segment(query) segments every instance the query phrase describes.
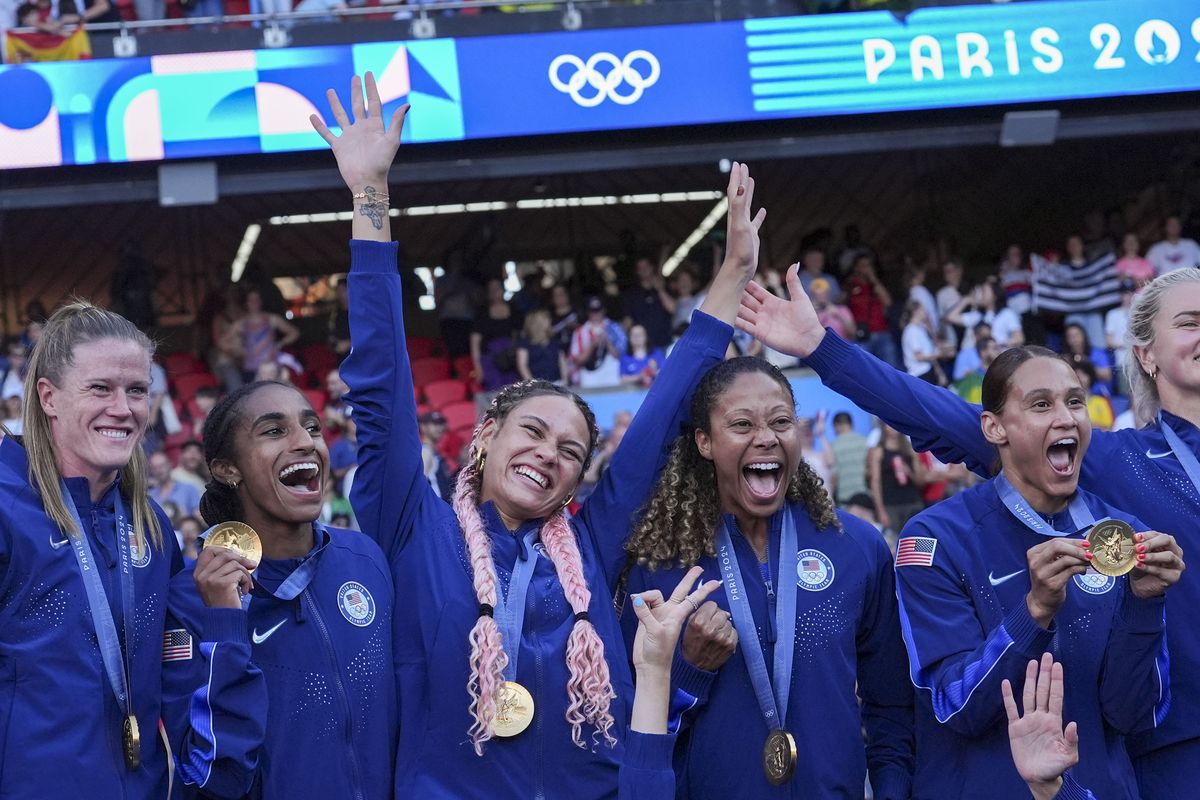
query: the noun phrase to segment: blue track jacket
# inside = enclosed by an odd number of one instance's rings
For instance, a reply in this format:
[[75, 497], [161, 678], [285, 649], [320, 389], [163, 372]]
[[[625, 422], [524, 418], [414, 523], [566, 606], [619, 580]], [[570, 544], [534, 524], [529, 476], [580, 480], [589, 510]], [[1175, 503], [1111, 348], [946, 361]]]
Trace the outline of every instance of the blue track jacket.
[[[1111, 800], [1139, 797], [1123, 736], [1160, 723], [1169, 705], [1163, 598], [1140, 600], [1129, 591], [1127, 578], [1110, 578], [1092, 572], [1074, 578], [1049, 630], [1042, 629], [1027, 612], [1026, 597], [1030, 589], [1026, 552], [1047, 539], [1023, 525], [1002, 503], [991, 480], [929, 508], [906, 524], [900, 539], [934, 540], [932, 565], [908, 564], [895, 568], [901, 623], [908, 651], [912, 681], [918, 687], [917, 749], [931, 755], [918, 760], [913, 797], [943, 800], [978, 797], [979, 786], [988, 786], [996, 798], [1021, 797], [1027, 790], [1012, 761], [1001, 689], [1001, 679], [1009, 679], [1019, 697], [1028, 661], [1049, 650], [1065, 669], [1064, 720], [1077, 721], [1080, 741], [1080, 772], [1100, 799]], [[1146, 529], [1136, 518], [1113, 509], [1089, 493], [1080, 492], [1096, 519], [1121, 518], [1138, 530]], [[1054, 520], [1070, 528], [1069, 515], [1059, 514]]]
[[[358, 429], [359, 463], [351, 497], [360, 526], [378, 540], [390, 563], [396, 588], [395, 642], [401, 714], [401, 734], [396, 771], [397, 798], [427, 800], [478, 796], [483, 791], [489, 798], [590, 800], [615, 797], [623, 747], [593, 741], [588, 749], [575, 747], [565, 715], [567, 705], [565, 648], [574, 619], [550, 559], [539, 557], [527, 598], [517, 678], [535, 696], [536, 712], [531, 728], [515, 738], [488, 741], [483, 757], [476, 756], [469, 739], [469, 633], [479, 614], [460, 527], [450, 505], [435, 494], [423, 474], [410, 367], [406, 349], [395, 244], [353, 241], [349, 292], [353, 350], [342, 366]], [[612, 706], [615, 738], [623, 740], [632, 700], [632, 680], [612, 598], [633, 516], [648, 497], [702, 374], [722, 359], [732, 335], [732, 327], [698, 312], [650, 390], [606, 473], [571, 525], [578, 536], [584, 572], [592, 593], [589, 615], [603, 641], [616, 698]], [[532, 520], [516, 532], [507, 531], [490, 502], [479, 510], [491, 539], [501, 591], [505, 591], [525, 533], [542, 525]]]
[[[303, 559], [264, 560], [255, 573], [256, 584], [246, 610], [205, 608], [188, 567], [173, 578], [167, 629], [173, 648], [164, 650], [164, 712], [178, 756], [178, 779], [205, 797], [316, 800], [385, 800], [392, 796], [393, 763], [398, 725], [392, 667], [392, 625], [393, 591], [390, 571], [377, 545], [364, 534], [315, 524], [317, 544]], [[316, 563], [308, 587], [292, 600], [283, 601], [270, 594], [299, 567]]]
[[[786, 727], [796, 739], [800, 759], [794, 779], [782, 788], [769, 785], [762, 770], [762, 750], [770, 731], [763, 719], [740, 648], [716, 674], [696, 669], [677, 657], [673, 676], [679, 688], [697, 700], [695, 707], [687, 712], [676, 751], [677, 796], [696, 800], [733, 798], [861, 798], [868, 768], [877, 800], [908, 800], [913, 770], [913, 690], [907, 681], [897, 679], [908, 666], [900, 631], [891, 555], [880, 533], [864, 521], [838, 511], [844, 530], [817, 530], [804, 506], [791, 506], [802, 557], [820, 561], [824, 572], [804, 580], [797, 576], [797, 631]], [[725, 519], [738, 557], [743, 586], [751, 606], [768, 671], [773, 663], [775, 626], [757, 556], [730, 514]], [[651, 572], [641, 565], [632, 570], [627, 587], [630, 595], [654, 588], [668, 595], [687, 571], [679, 567]], [[772, 517], [769, 539], [772, 585], [778, 587], [781, 510]], [[704, 569], [703, 580], [723, 579], [715, 556], [698, 561]], [[637, 628], [637, 617], [626, 601], [623, 622], [629, 646]], [[722, 609], [730, 610], [724, 585], [710, 596]]]
[[629, 730], [626, 734], [623, 760], [619, 772], [619, 787], [617, 800], [668, 800], [675, 795], [675, 777], [672, 767], [672, 753], [676, 740], [675, 734], [648, 734]]
[[[917, 450], [930, 450], [945, 463], [962, 463], [984, 477], [997, 455], [980, 431], [980, 409], [952, 393], [897, 371], [828, 330], [821, 344], [806, 362], [827, 386], [911, 437]], [[1185, 561], [1200, 550], [1197, 522], [1200, 517], [1200, 497], [1155, 422], [1139, 430], [1095, 431], [1082, 466], [1080, 486], [1144, 521], [1151, 529], [1175, 535], [1183, 550]], [[1128, 748], [1135, 758], [1160, 748], [1186, 742], [1193, 757], [1173, 758], [1156, 768], [1156, 792], [1168, 800], [1193, 797], [1200, 782], [1200, 626], [1193, 624], [1193, 610], [1200, 607], [1200, 577], [1190, 568], [1168, 592], [1167, 624], [1172, 663], [1173, 708], [1161, 726], [1130, 738]], [[1200, 454], [1200, 430], [1187, 421], [1163, 411], [1163, 418], [1194, 453]]]
[[[161, 692], [161, 655], [170, 574], [183, 566], [170, 522], [153, 502], [166, 549], [135, 545], [131, 554], [137, 629], [131, 633], [130, 689], [142, 739], [140, 769], [131, 773], [124, 762], [122, 744], [124, 711], [118, 707], [105, 672], [84, 585], [71, 544], [44, 511], [39, 496], [30, 485], [26, 450], [10, 436], [0, 442], [0, 792], [3, 799], [72, 800], [99, 798], [106, 800], [148, 800], [168, 797], [167, 751], [158, 733]], [[118, 483], [94, 504], [85, 478], [66, 480], [95, 556], [124, 651], [125, 645], [114, 506]]]

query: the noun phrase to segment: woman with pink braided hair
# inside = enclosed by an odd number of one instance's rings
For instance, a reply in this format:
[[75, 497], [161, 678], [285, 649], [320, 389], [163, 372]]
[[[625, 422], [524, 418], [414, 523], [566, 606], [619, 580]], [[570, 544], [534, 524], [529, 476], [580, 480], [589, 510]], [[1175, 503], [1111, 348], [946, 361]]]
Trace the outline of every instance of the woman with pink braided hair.
[[342, 367], [358, 428], [359, 464], [351, 496], [361, 527], [385, 549], [396, 585], [395, 647], [401, 721], [396, 790], [397, 798], [614, 798], [625, 753], [648, 746], [627, 728], [633, 695], [632, 678], [612, 600], [633, 515], [647, 498], [701, 375], [725, 356], [743, 288], [756, 267], [762, 211], [752, 217], [753, 184], [744, 165], [734, 164], [728, 186], [728, 254], [700, 310], [668, 359], [597, 488], [573, 518], [564, 512], [592, 456], [598, 435], [590, 407], [572, 392], [545, 382], [528, 381], [500, 390], [473, 435], [470, 461], [460, 476], [451, 506], [434, 494], [423, 473], [409, 361], [406, 353], [401, 291], [389, 221], [387, 174], [398, 147], [405, 108], [385, 108], [368, 73], [365, 104], [359, 79], [352, 81], [352, 120], [331, 90], [330, 101], [339, 136], [314, 115], [313, 125], [330, 144], [354, 202], [350, 305], [352, 352]]

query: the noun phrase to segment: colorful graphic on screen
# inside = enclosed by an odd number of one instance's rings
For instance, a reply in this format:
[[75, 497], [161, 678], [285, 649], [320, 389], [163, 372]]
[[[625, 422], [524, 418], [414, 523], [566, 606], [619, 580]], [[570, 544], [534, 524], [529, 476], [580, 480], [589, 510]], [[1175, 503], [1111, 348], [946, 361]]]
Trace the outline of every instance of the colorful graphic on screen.
[[349, 75], [371, 70], [377, 75], [387, 114], [404, 101], [414, 105], [404, 132], [408, 142], [432, 142], [982, 105], [996, 105], [1126, 95], [1200, 91], [1200, 11], [1193, 0], [1067, 0], [1063, 1], [921, 9], [901, 19], [885, 11], [699, 24], [229, 52], [0, 67], [0, 169], [320, 149], [326, 146], [310, 128], [308, 115], [318, 112], [333, 126], [323, 93], [332, 82], [341, 90]]

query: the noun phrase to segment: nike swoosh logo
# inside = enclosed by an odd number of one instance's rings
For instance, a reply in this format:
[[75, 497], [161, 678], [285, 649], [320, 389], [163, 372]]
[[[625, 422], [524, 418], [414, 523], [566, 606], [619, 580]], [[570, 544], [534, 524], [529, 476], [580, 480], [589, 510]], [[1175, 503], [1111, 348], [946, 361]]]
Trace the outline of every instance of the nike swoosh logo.
[[50, 543], [51, 547], [56, 550], [60, 548], [69, 544], [69, 539], [65, 538], [60, 541], [55, 542], [51, 536]]
[[1019, 575], [1023, 574], [1026, 571], [1022, 569], [999, 578], [994, 577], [994, 573], [989, 573], [989, 578], [990, 584], [994, 587], [999, 585]]
[[1165, 452], [1161, 453], [1152, 453], [1149, 449], [1144, 453], [1148, 458], [1155, 459], [1171, 456], [1173, 452], [1169, 450]]
[[252, 642], [257, 645], [264, 642], [277, 630], [286, 622], [286, 618], [285, 618], [269, 629], [262, 634], [259, 634], [256, 628], [252, 633]]

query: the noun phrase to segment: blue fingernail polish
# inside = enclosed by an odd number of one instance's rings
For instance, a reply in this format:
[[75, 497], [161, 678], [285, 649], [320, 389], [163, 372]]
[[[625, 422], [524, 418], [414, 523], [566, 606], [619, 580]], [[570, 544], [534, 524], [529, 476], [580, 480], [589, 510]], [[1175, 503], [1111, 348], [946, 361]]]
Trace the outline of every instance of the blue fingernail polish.
[[641, 596], [634, 596], [633, 602], [635, 606], [641, 606], [645, 604]]

